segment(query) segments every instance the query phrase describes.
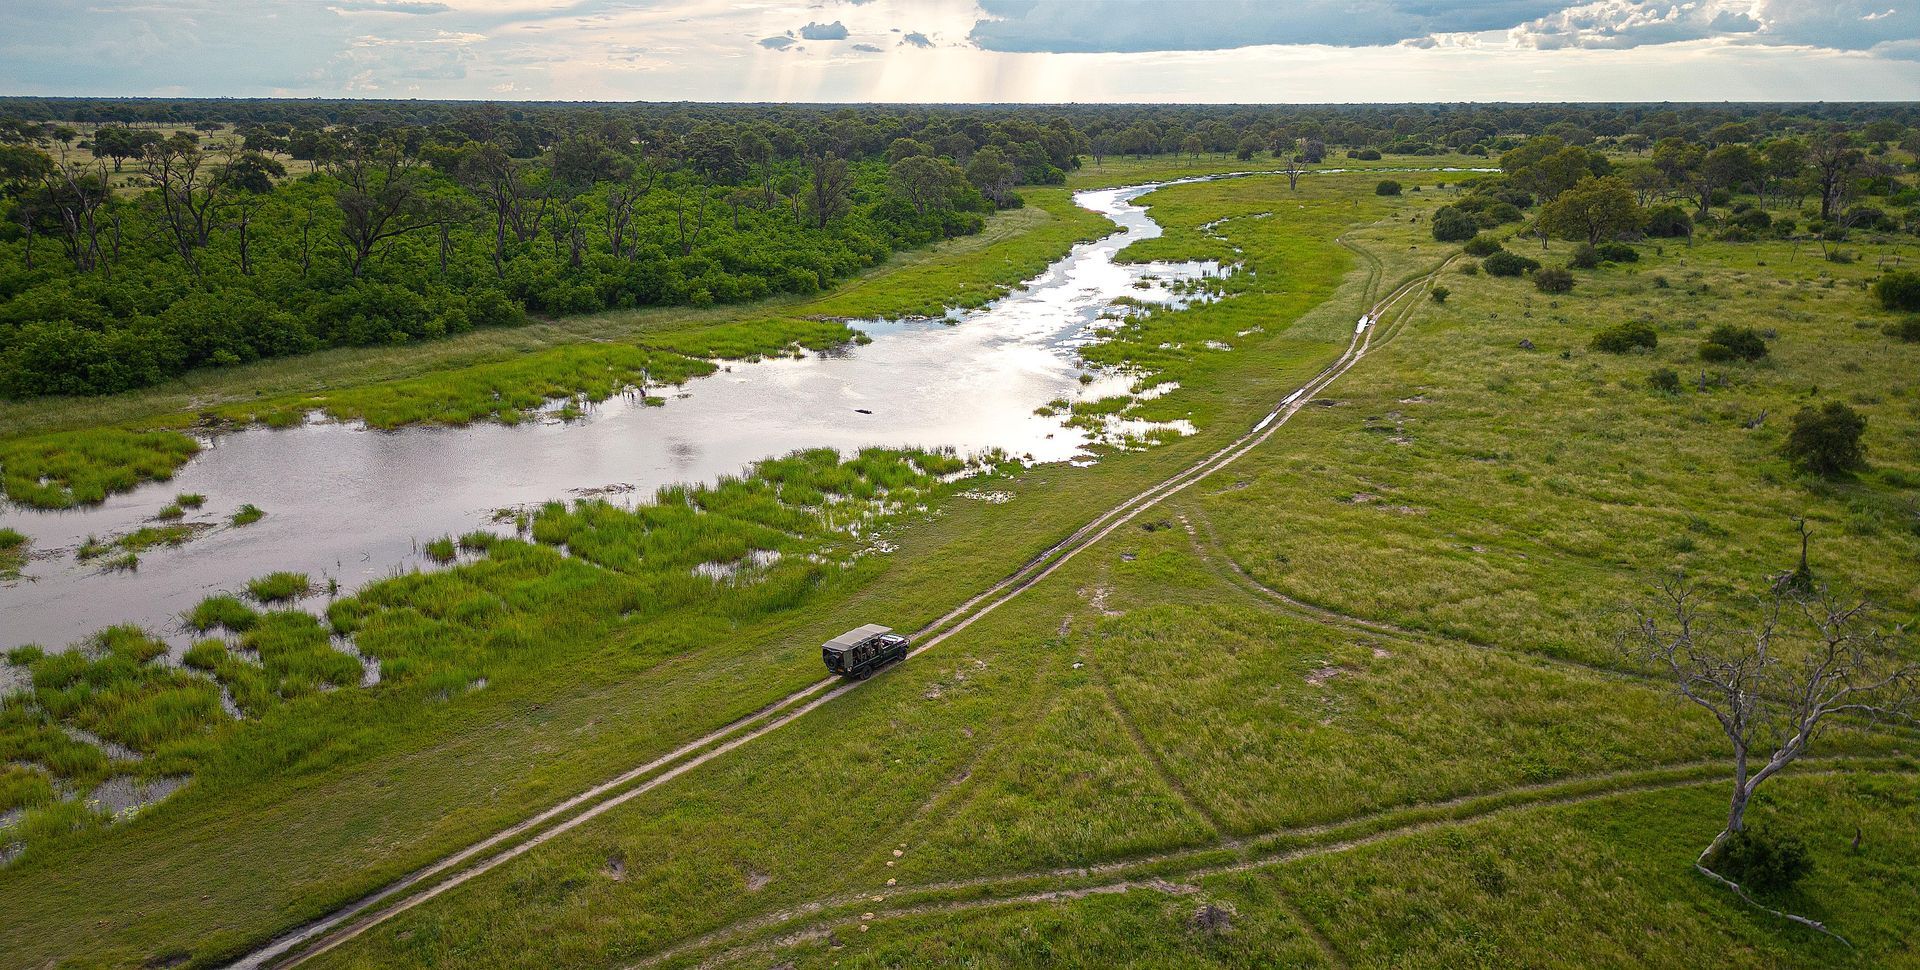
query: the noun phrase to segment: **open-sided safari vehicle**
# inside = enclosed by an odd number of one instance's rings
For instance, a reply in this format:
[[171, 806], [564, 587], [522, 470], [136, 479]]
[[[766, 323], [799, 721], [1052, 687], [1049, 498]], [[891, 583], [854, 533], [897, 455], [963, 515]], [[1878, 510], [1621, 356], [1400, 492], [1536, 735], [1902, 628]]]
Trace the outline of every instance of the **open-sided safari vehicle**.
[[906, 637], [893, 633], [889, 627], [873, 624], [868, 624], [845, 633], [823, 644], [823, 659], [829, 671], [852, 678], [864, 678], [885, 664], [905, 658], [909, 642]]

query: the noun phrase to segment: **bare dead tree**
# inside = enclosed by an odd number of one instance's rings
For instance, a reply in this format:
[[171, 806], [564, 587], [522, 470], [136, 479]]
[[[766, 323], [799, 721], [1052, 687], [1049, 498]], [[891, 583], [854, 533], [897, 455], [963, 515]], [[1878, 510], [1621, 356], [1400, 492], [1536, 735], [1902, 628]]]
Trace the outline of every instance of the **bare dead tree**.
[[1845, 941], [1819, 921], [1764, 907], [1735, 882], [1708, 867], [1727, 840], [1746, 829], [1745, 813], [1757, 788], [1803, 755], [1834, 719], [1910, 719], [1920, 696], [1920, 663], [1900, 655], [1907, 634], [1903, 627], [1882, 625], [1869, 602], [1843, 600], [1823, 586], [1777, 583], [1758, 601], [1758, 619], [1746, 623], [1702, 607], [1698, 587], [1680, 575], [1657, 582], [1651, 601], [1631, 608], [1631, 623], [1618, 639], [1622, 651], [1668, 675], [1680, 697], [1712, 714], [1734, 749], [1733, 784], [1726, 824], [1696, 859], [1695, 869], [1758, 908]]
[[1286, 156], [1286, 166], [1282, 170], [1288, 179], [1290, 191], [1297, 191], [1297, 184], [1300, 177], [1307, 170], [1299, 163], [1296, 153], [1288, 152]]

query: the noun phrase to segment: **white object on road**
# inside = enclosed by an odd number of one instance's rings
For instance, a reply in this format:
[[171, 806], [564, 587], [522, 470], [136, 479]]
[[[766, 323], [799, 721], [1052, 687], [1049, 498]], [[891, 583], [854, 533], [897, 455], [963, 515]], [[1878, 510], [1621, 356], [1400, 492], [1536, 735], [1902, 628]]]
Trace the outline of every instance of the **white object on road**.
[[1290, 405], [1304, 393], [1304, 388], [1294, 392], [1282, 401], [1282, 407]]
[[1372, 321], [1371, 314], [1361, 316], [1356, 327], [1355, 333], [1361, 333]]

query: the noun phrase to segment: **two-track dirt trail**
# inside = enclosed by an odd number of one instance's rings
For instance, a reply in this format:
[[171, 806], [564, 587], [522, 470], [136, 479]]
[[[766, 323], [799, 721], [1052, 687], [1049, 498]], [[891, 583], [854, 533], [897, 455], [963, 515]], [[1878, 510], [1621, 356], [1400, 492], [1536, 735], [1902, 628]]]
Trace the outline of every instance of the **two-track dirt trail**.
[[[540, 845], [745, 744], [788, 725], [864, 683], [827, 677], [748, 715], [458, 851], [332, 913], [286, 933], [229, 965], [234, 970], [293, 966], [347, 942], [395, 916], [502, 865]], [[1389, 339], [1444, 266], [1444, 262], [1427, 273], [1404, 282], [1374, 303], [1358, 322], [1342, 355], [1284, 398], [1242, 436], [1163, 481], [1110, 508], [987, 589], [911, 635], [916, 645], [909, 658], [931, 650], [1062, 567], [1078, 554], [1155, 505], [1221, 469], [1268, 440], [1319, 393], [1360, 361], [1375, 344]]]

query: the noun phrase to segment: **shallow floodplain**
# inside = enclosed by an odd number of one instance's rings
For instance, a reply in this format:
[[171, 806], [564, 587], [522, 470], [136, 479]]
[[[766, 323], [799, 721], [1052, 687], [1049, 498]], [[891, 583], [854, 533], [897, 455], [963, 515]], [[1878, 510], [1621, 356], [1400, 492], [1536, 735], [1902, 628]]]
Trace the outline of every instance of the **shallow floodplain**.
[[[942, 499], [938, 516], [887, 536], [898, 552], [864, 558], [815, 587], [805, 607], [749, 620], [692, 612], [628, 617], [578, 592], [610, 589], [605, 573], [569, 557], [567, 570], [589, 585], [548, 584], [537, 561], [494, 567], [494, 553], [433, 583], [476, 607], [503, 599], [553, 611], [509, 628], [507, 658], [479, 689], [420, 694], [393, 689], [333, 692], [323, 718], [309, 699], [262, 719], [180, 794], [93, 839], [29, 854], [0, 875], [0, 896], [19, 917], [0, 929], [0, 950], [78, 956], [69, 927], [106, 920], [113, 933], [85, 935], [87, 958], [132, 963], [167, 954], [225, 955], [370, 890], [418, 865], [818, 678], [818, 641], [876, 616], [908, 630], [988, 585], [1084, 522], [1087, 508], [1108, 506], [1216, 448], [1338, 353], [1347, 332], [1329, 327], [1330, 336], [1282, 340], [1263, 330], [1203, 359], [1236, 377], [1196, 391], [1186, 405], [1199, 434], [1083, 468], [1047, 464], [981, 487], [1013, 500]], [[1285, 232], [1265, 237], [1255, 257], [1270, 267], [1301, 259], [1330, 271], [1255, 289], [1220, 306], [1259, 299], [1271, 320], [1288, 321], [1333, 297], [1343, 274], [1353, 270], [1332, 316], [1357, 315], [1378, 277], [1333, 242], [1351, 223], [1375, 218], [1388, 204], [1370, 201], [1358, 212], [1344, 202], [1351, 189], [1329, 180], [1300, 194], [1316, 202]], [[262, 837], [292, 830], [297, 819], [299, 838]]]

